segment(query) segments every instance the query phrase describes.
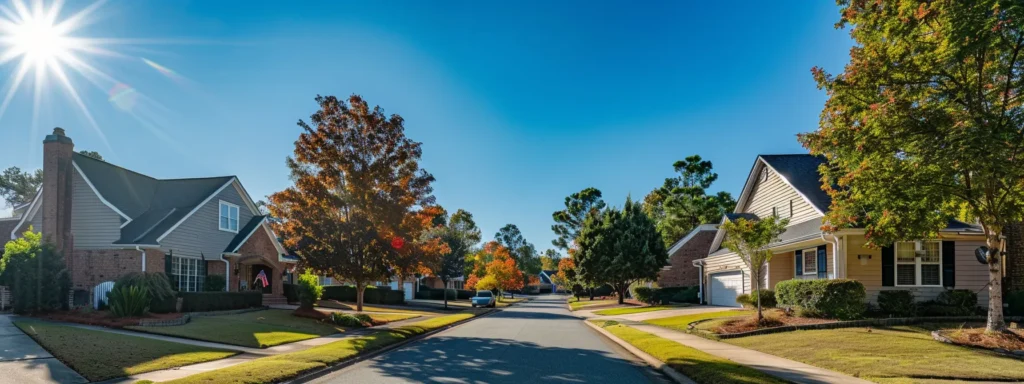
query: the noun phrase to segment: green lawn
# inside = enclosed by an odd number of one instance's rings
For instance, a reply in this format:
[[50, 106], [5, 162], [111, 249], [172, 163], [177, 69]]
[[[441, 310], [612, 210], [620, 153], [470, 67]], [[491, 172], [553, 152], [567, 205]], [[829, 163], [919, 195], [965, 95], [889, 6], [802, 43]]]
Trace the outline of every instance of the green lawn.
[[674, 329], [682, 331], [687, 331], [688, 324], [698, 320], [749, 315], [754, 312], [746, 310], [726, 310], [718, 312], [710, 312], [687, 315], [678, 316], [647, 320], [643, 322], [650, 324]]
[[34, 339], [58, 359], [91, 381], [99, 381], [153, 371], [172, 368], [225, 358], [237, 354], [233, 351], [228, 351], [92, 330], [88, 330], [31, 320], [18, 320], [13, 323]]
[[[363, 308], [363, 312], [370, 312], [369, 314], [373, 315], [372, 312], [391, 313], [413, 314], [418, 315], [431, 315], [436, 313], [425, 310], [417, 309], [409, 309], [385, 307], [380, 307], [364, 304]], [[318, 304], [321, 307], [356, 311], [356, 303], [342, 302], [335, 300], [321, 300]]]
[[590, 300], [570, 301], [569, 305], [570, 305], [571, 310], [575, 311], [589, 307], [605, 305], [613, 305], [618, 303], [617, 299], [611, 299], [607, 300]]
[[418, 322], [386, 331], [380, 331], [368, 336], [347, 339], [297, 352], [262, 358], [223, 369], [198, 374], [168, 382], [177, 384], [210, 383], [247, 384], [277, 382], [287, 380], [305, 372], [330, 366], [351, 358], [359, 354], [375, 350], [450, 324], [473, 317], [473, 313], [468, 312], [438, 317]]
[[594, 313], [603, 316], [625, 315], [630, 314], [641, 313], [673, 309], [677, 309], [689, 306], [690, 305], [665, 305], [641, 307], [621, 308], [617, 308], [598, 311]]
[[[324, 336], [345, 331], [345, 328], [326, 323], [291, 315], [291, 311], [271, 309], [232, 315], [200, 317], [195, 317], [186, 325], [165, 327], [126, 327], [139, 331], [215, 342], [249, 347], [262, 348]], [[369, 314], [373, 317], [393, 321], [419, 316], [410, 314]]]
[[[603, 328], [611, 333], [665, 363], [684, 375], [699, 383], [785, 383], [787, 382], [756, 370], [675, 342], [623, 325], [612, 325]], [[594, 320], [595, 324], [604, 323]]]
[[938, 329], [939, 325], [926, 324], [919, 326], [903, 326], [876, 329], [856, 328], [798, 331], [723, 340], [725, 342], [860, 377], [882, 383], [918, 383], [925, 382], [989, 380], [1024, 380], [1024, 361], [981, 350], [955, 346], [935, 341], [930, 336], [931, 330]]

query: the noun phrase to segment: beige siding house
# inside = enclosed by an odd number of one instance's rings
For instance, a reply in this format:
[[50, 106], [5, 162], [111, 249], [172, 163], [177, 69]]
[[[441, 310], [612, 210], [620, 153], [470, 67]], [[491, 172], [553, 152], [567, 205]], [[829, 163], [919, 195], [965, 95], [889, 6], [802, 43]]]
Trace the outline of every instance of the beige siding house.
[[[829, 196], [820, 188], [820, 176], [817, 170], [823, 160], [817, 156], [802, 155], [760, 155], [756, 160], [733, 213], [724, 216], [722, 222], [739, 218], [754, 219], [774, 215], [791, 219], [787, 229], [772, 247], [774, 254], [764, 274], [763, 286], [772, 289], [780, 282], [791, 279], [822, 279], [845, 278], [861, 281], [865, 286], [869, 301], [875, 302], [879, 292], [885, 290], [911, 290], [919, 300], [930, 300], [946, 289], [968, 289], [979, 293], [979, 305], [987, 305], [988, 268], [974, 258], [974, 250], [985, 243], [978, 227], [952, 220], [936, 239], [915, 239], [878, 248], [867, 247], [863, 229], [846, 229], [833, 233], [823, 233], [820, 229], [824, 215], [831, 203]], [[716, 235], [709, 256], [693, 263], [702, 269], [702, 299], [711, 305], [736, 306], [735, 296], [753, 291], [749, 270], [738, 256], [722, 246], [724, 232], [720, 230]]]

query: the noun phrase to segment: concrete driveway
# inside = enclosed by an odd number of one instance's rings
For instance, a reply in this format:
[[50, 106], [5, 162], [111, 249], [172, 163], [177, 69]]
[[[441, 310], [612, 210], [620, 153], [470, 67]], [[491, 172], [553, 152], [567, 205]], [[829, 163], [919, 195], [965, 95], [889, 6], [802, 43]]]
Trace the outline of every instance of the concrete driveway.
[[87, 380], [55, 358], [32, 339], [12, 324], [12, 315], [0, 315], [0, 382], [11, 383], [87, 383]]

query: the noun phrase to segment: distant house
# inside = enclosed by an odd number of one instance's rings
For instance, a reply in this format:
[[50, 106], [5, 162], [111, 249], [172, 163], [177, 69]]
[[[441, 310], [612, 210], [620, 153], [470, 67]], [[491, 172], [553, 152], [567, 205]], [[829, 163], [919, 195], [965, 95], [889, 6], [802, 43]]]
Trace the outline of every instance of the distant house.
[[693, 265], [693, 261], [706, 257], [717, 232], [717, 224], [703, 224], [694, 229], [673, 244], [669, 249], [669, 263], [658, 274], [657, 282], [659, 287], [691, 287], [698, 286], [700, 273], [699, 268]]
[[[788, 155], [761, 155], [756, 158], [734, 212], [724, 216], [722, 222], [743, 218], [752, 219], [774, 216], [791, 219], [780, 240], [769, 247], [774, 254], [765, 271], [763, 286], [773, 290], [779, 282], [794, 279], [854, 279], [864, 283], [869, 301], [876, 302], [879, 292], [889, 290], [909, 290], [920, 300], [931, 300], [946, 289], [968, 289], [979, 293], [979, 305], [987, 305], [988, 266], [975, 261], [974, 250], [985, 243], [982, 231], [976, 226], [954, 220], [938, 233], [938, 238], [909, 239], [875, 248], [867, 248], [864, 228], [852, 228], [830, 233], [821, 231], [823, 218], [831, 204], [831, 198], [821, 188], [818, 166], [824, 162], [823, 158], [806, 154]], [[751, 292], [752, 284], [749, 271], [737, 254], [722, 246], [726, 234], [720, 229], [716, 234], [707, 257], [693, 262], [701, 269], [702, 299], [712, 305], [737, 306], [735, 299], [738, 294]]]
[[[0, 235], [15, 240], [31, 227], [40, 232], [63, 253], [70, 275], [77, 302], [82, 303], [96, 285], [132, 272], [163, 272], [168, 274], [179, 291], [203, 291], [206, 275], [223, 275], [228, 282], [226, 290], [235, 291], [256, 288], [263, 289], [265, 303], [284, 303], [282, 279], [297, 261], [289, 257], [237, 177], [231, 176], [178, 179], [157, 179], [109, 163], [76, 153], [72, 139], [59, 127], [43, 141], [44, 180], [41, 189], [31, 203], [13, 208], [13, 217], [0, 219]], [[261, 288], [264, 276], [269, 285]]]
[[542, 270], [538, 275], [540, 283], [540, 288], [539, 288], [541, 292], [557, 292], [561, 289], [564, 289], [564, 287], [560, 287], [554, 282], [554, 278], [558, 271], [554, 270]]

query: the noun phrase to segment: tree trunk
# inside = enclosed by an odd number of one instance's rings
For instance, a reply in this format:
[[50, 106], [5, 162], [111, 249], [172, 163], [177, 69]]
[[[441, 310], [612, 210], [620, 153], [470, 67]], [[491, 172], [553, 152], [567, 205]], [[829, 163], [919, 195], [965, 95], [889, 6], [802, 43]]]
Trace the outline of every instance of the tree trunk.
[[756, 315], [759, 328], [763, 320], [762, 308], [760, 298], [760, 276], [758, 276], [754, 279], [754, 292], [753, 292], [756, 296], [756, 301], [757, 313]]
[[357, 312], [362, 312], [363, 310], [364, 294], [366, 285], [362, 282], [356, 282], [357, 293], [356, 304], [357, 308]]
[[587, 288], [589, 294], [589, 298], [592, 302], [593, 301], [595, 297], [594, 294], [594, 290], [592, 287], [588, 287], [590, 288]]
[[1003, 302], [1002, 281], [1000, 252], [1001, 254], [999, 233], [987, 233], [987, 245], [989, 249], [988, 256], [989, 275], [990, 280], [989, 291], [989, 305], [986, 332], [990, 333], [995, 332], [1005, 332], [1006, 326], [1003, 314]]
[[621, 283], [618, 287], [617, 291], [618, 295], [618, 304], [624, 304], [624, 298], [625, 288]]
[[442, 280], [444, 293], [443, 292], [444, 300], [444, 309], [447, 310], [448, 308], [447, 288], [448, 282], [447, 280]]

